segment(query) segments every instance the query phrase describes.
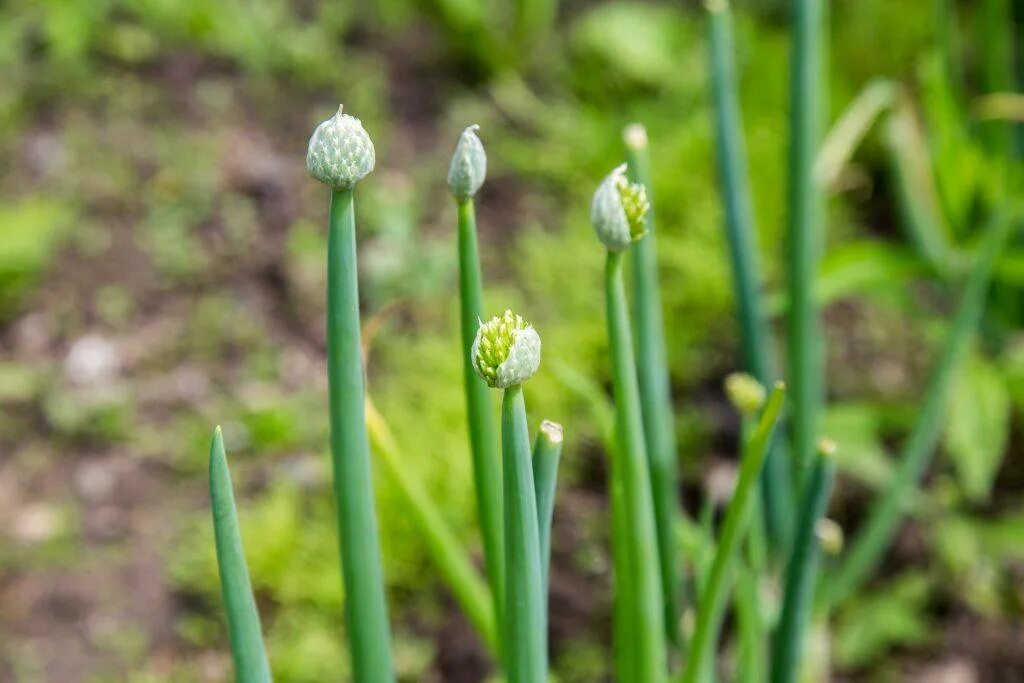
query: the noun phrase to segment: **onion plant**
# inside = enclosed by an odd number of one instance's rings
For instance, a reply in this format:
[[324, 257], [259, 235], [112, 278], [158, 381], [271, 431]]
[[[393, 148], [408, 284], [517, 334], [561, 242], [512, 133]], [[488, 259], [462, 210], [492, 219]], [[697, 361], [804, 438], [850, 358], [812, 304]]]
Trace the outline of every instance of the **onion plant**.
[[660, 562], [646, 441], [644, 436], [641, 404], [622, 269], [624, 251], [647, 234], [646, 216], [649, 206], [644, 186], [627, 180], [624, 163], [609, 174], [594, 193], [591, 209], [591, 220], [598, 238], [606, 248], [605, 288], [608, 336], [611, 355], [615, 408], [616, 447], [612, 457], [611, 476], [613, 531], [616, 591], [616, 617], [623, 620], [616, 628], [616, 661], [619, 680], [657, 683], [667, 677], [663, 591], [659, 572]]

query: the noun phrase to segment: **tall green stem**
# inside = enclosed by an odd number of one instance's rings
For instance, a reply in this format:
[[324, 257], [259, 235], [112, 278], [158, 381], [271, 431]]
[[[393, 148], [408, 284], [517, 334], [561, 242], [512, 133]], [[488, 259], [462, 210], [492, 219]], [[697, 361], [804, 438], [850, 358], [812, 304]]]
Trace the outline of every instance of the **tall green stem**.
[[541, 558], [541, 570], [545, 597], [548, 592], [549, 578], [551, 535], [555, 497], [557, 486], [557, 476], [563, 441], [563, 431], [561, 425], [545, 420], [542, 424], [534, 445], [532, 459], [538, 515], [539, 535]]
[[262, 637], [260, 619], [253, 594], [240, 533], [230, 474], [226, 457], [221, 429], [217, 426], [210, 447], [209, 481], [217, 557], [222, 593], [228, 620], [229, 637], [235, 669], [236, 680], [240, 683], [269, 683], [272, 679]]
[[[726, 229], [736, 297], [744, 368], [766, 387], [775, 380], [772, 366], [772, 342], [762, 302], [760, 269], [757, 253], [757, 236], [737, 93], [731, 16], [728, 0], [713, 0], [706, 5], [709, 9], [711, 74], [719, 174], [722, 185]], [[764, 503], [766, 531], [777, 546], [785, 546], [789, 537], [792, 514], [792, 471], [780, 438], [770, 449], [762, 475], [761, 490]]]
[[801, 667], [803, 648], [814, 590], [818, 574], [819, 552], [816, 530], [818, 522], [825, 514], [834, 476], [835, 464], [830, 452], [822, 449], [815, 462], [805, 492], [792, 552], [786, 572], [783, 607], [773, 646], [771, 678], [771, 683], [793, 683], [798, 680]]
[[813, 166], [821, 138], [825, 110], [823, 52], [825, 0], [794, 0], [793, 25], [793, 52], [791, 60], [789, 218], [787, 251], [789, 302], [788, 327], [789, 368], [792, 398], [791, 431], [796, 480], [800, 488], [813, 451], [823, 399], [821, 332], [813, 292], [824, 230], [823, 217], [823, 198], [813, 179]]
[[608, 252], [605, 277], [608, 331], [612, 362], [616, 418], [616, 433], [617, 445], [612, 472], [621, 484], [624, 532], [617, 540], [626, 546], [624, 550], [630, 568], [629, 585], [616, 584], [627, 591], [624, 606], [625, 616], [633, 631], [631, 639], [633, 650], [631, 657], [635, 672], [628, 680], [640, 683], [655, 683], [666, 680], [667, 664], [665, 643], [664, 606], [661, 586], [656, 529], [640, 403], [640, 396], [630, 330], [629, 316], [622, 275], [622, 252]]
[[389, 683], [394, 680], [390, 654], [390, 636], [378, 537], [364, 408], [364, 379], [362, 359], [353, 193], [351, 189], [334, 189], [331, 196], [328, 247], [327, 332], [332, 462], [345, 595], [345, 612], [354, 679], [362, 683]]
[[965, 286], [958, 312], [947, 335], [943, 350], [930, 379], [916, 424], [904, 447], [896, 472], [879, 498], [871, 507], [868, 518], [854, 539], [840, 569], [828, 585], [827, 599], [835, 605], [854, 593], [877, 565], [896, 532], [914, 491], [930, 461], [943, 427], [943, 411], [949, 386], [982, 316], [994, 265], [1005, 243], [1011, 227], [1019, 218], [1019, 213], [1000, 212], [991, 219]]
[[502, 487], [497, 434], [488, 386], [473, 370], [471, 349], [483, 312], [482, 276], [478, 253], [475, 210], [473, 199], [458, 202], [458, 246], [460, 270], [460, 313], [464, 382], [476, 499], [484, 550], [484, 560], [494, 603], [494, 609], [498, 624], [502, 623], [502, 605], [504, 594], [504, 567], [502, 533]]
[[505, 564], [506, 585], [504, 630], [506, 667], [509, 683], [547, 683], [546, 624], [542, 583], [537, 505], [525, 406], [521, 385], [515, 385], [505, 389], [502, 404], [502, 448], [504, 495]]
[[748, 445], [743, 448], [743, 456], [734, 493], [726, 512], [710, 573], [699, 600], [695, 632], [688, 651], [688, 658], [682, 679], [683, 683], [694, 683], [703, 680], [712, 667], [715, 646], [722, 624], [734, 567], [739, 554], [740, 546], [748, 525], [753, 502], [751, 493], [757, 481], [783, 405], [785, 391], [780, 382], [774, 388]]
[[678, 646], [681, 642], [679, 633], [681, 588], [675, 529], [681, 510], [678, 492], [677, 454], [673, 409], [666, 356], [661, 297], [658, 281], [657, 251], [649, 155], [646, 133], [640, 125], [628, 127], [625, 133], [629, 180], [645, 186], [651, 207], [646, 216], [647, 236], [631, 247], [634, 299], [636, 311], [635, 333], [637, 370], [657, 534], [666, 631], [670, 641]]

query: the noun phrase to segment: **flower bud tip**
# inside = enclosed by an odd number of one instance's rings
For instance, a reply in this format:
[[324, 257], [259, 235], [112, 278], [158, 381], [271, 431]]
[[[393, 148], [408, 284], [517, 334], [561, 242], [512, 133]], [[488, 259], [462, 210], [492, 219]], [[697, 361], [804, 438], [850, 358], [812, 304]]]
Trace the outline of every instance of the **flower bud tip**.
[[540, 430], [547, 438], [550, 443], [555, 444], [560, 444], [563, 440], [563, 428], [561, 424], [548, 420], [543, 420], [540, 426]]

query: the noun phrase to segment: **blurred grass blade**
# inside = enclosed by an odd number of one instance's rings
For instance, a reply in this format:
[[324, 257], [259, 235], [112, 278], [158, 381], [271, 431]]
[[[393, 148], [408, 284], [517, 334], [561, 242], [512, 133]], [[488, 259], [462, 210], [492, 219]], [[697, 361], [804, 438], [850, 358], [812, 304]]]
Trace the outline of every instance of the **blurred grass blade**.
[[623, 253], [608, 251], [605, 278], [607, 328], [612, 363], [617, 445], [613, 451], [612, 486], [621, 486], [621, 519], [612, 522], [618, 534], [614, 540], [624, 545], [619, 558], [626, 565], [628, 585], [616, 578], [616, 592], [623, 590], [621, 608], [626, 625], [618, 634], [627, 636], [631, 652], [625, 657], [634, 667], [631, 674], [623, 676], [621, 671], [618, 679], [654, 683], [665, 680], [667, 673], [664, 614], [664, 599], [662, 593], [656, 528], [640, 402], [640, 394], [632, 345], [631, 329], [622, 274]]
[[461, 352], [463, 359], [463, 376], [474, 478], [474, 488], [484, 550], [484, 562], [494, 603], [494, 614], [497, 625], [502, 623], [502, 605], [504, 597], [504, 568], [502, 530], [502, 488], [500, 459], [498, 449], [498, 436], [489, 389], [472, 367], [471, 350], [483, 313], [483, 292], [481, 268], [478, 253], [475, 208], [473, 199], [458, 202], [458, 234]]
[[772, 683], [794, 683], [798, 680], [803, 660], [804, 644], [818, 572], [819, 552], [816, 530], [818, 523], [825, 515], [835, 473], [834, 445], [830, 442], [822, 442], [804, 494], [792, 553], [787, 566], [782, 610], [773, 644], [771, 678]]
[[795, 0], [793, 12], [793, 48], [791, 61], [790, 122], [789, 214], [786, 262], [788, 266], [787, 278], [790, 301], [787, 318], [790, 388], [792, 396], [791, 436], [796, 485], [801, 488], [813, 451], [824, 399], [822, 334], [813, 292], [825, 230], [823, 198], [812, 178], [813, 166], [821, 140], [821, 131], [825, 117], [826, 89], [824, 58], [826, 0]]
[[813, 174], [815, 182], [820, 189], [825, 190], [835, 186], [844, 167], [848, 164], [857, 148], [871, 129], [876, 120], [891, 106], [895, 99], [896, 87], [892, 82], [885, 80], [875, 80], [868, 83], [827, 135], [816, 158]]
[[445, 520], [439, 508], [416, 479], [412, 478], [403, 462], [402, 454], [386, 421], [367, 396], [366, 403], [366, 420], [372, 449], [382, 467], [383, 474], [391, 480], [404, 503], [404, 509], [420, 534], [436, 567], [470, 622], [493, 655], [497, 656], [499, 652], [496, 619], [488, 589], [473, 566], [466, 552]]
[[545, 595], [547, 595], [549, 580], [551, 533], [558, 472], [563, 440], [563, 430], [560, 424], [546, 420], [542, 423], [534, 445], [532, 459], [536, 497], [541, 560], [541, 572]]
[[269, 683], [272, 679], [262, 636], [260, 620], [251, 585], [240, 533], [230, 474], [227, 462], [221, 429], [216, 427], [210, 448], [209, 481], [218, 566], [220, 575], [223, 600], [227, 611], [228, 627], [236, 680], [240, 683]]
[[[981, 0], [979, 11], [976, 16], [977, 26], [976, 43], [981, 55], [982, 75], [981, 80], [984, 93], [1012, 92], [1016, 86], [1014, 70], [1014, 46], [1019, 37], [1014, 33], [1021, 31], [1020, 25], [1014, 22], [1012, 0]], [[990, 121], [982, 125], [981, 134], [988, 152], [997, 157], [1009, 157], [1015, 149], [1014, 130], [1012, 124], [1000, 121]]]
[[767, 677], [766, 655], [767, 651], [766, 644], [767, 633], [761, 608], [761, 601], [758, 582], [760, 577], [754, 569], [744, 565], [740, 570], [735, 601], [735, 608], [737, 616], [738, 646], [737, 679], [738, 683], [763, 683]]
[[[772, 343], [761, 295], [761, 279], [757, 251], [756, 231], [737, 92], [731, 17], [727, 0], [708, 0], [712, 96], [713, 94], [718, 166], [724, 202], [725, 224], [733, 275], [733, 286], [737, 302], [744, 368], [763, 385], [770, 385], [775, 379], [772, 367]], [[762, 477], [762, 488], [768, 536], [780, 547], [786, 546], [792, 516], [790, 491], [792, 476], [784, 448], [778, 442], [771, 447]]]
[[546, 613], [541, 572], [539, 531], [537, 505], [524, 398], [520, 384], [505, 388], [502, 404], [502, 448], [506, 594], [503, 633], [508, 683], [547, 683]]
[[646, 189], [651, 206], [646, 218], [648, 235], [631, 247], [635, 316], [636, 369], [638, 378], [657, 534], [666, 630], [670, 642], [679, 647], [680, 590], [678, 552], [675, 530], [681, 510], [678, 492], [677, 454], [673, 409], [666, 356], [661, 294], [658, 282], [657, 250], [647, 134], [643, 126], [634, 123], [623, 132], [627, 151], [628, 175], [631, 182], [642, 184]]
[[890, 115], [886, 128], [886, 140], [898, 195], [900, 209], [908, 238], [922, 256], [938, 273], [948, 278], [952, 265], [951, 233], [943, 217], [938, 194], [932, 174], [932, 166], [926, 141], [911, 106], [904, 100]]
[[726, 511], [712, 566], [699, 600], [695, 632], [689, 648], [687, 661], [682, 679], [683, 683], [694, 683], [704, 680], [713, 667], [715, 646], [722, 624], [733, 572], [748, 525], [753, 504], [751, 492], [758, 478], [784, 403], [785, 389], [781, 383], [776, 383], [749, 442], [744, 445], [739, 474], [731, 500]]
[[931, 375], [916, 424], [904, 447], [897, 470], [886, 488], [872, 505], [866, 520], [854, 539], [840, 569], [826, 587], [828, 604], [836, 604], [851, 596], [876, 567], [896, 532], [906, 506], [930, 461], [943, 427], [943, 409], [946, 404], [946, 393], [982, 315], [994, 266], [1012, 228], [1019, 219], [1019, 213], [1004, 211], [993, 216], [986, 227], [984, 237], [965, 285], [960, 305], [946, 338], [941, 355]]

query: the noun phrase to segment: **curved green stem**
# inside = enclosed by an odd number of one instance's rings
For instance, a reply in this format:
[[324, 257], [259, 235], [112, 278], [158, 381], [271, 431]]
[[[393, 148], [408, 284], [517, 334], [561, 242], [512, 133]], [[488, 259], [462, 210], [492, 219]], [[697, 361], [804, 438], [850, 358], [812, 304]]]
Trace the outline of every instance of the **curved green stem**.
[[712, 667], [715, 646], [721, 627], [733, 571], [748, 524], [753, 503], [751, 493], [758, 478], [784, 402], [785, 388], [778, 382], [769, 398], [749, 442], [744, 448], [735, 490], [727, 509], [711, 570], [699, 601], [695, 632], [688, 651], [688, 658], [682, 679], [683, 683], [694, 683], [703, 680]]
[[666, 356], [661, 296], [658, 280], [656, 237], [647, 138], [641, 126], [631, 126], [625, 132], [629, 180], [645, 186], [651, 206], [646, 219], [648, 235], [631, 248], [633, 284], [636, 312], [635, 338], [636, 344], [636, 369], [638, 378], [657, 534], [666, 631], [670, 641], [678, 647], [681, 643], [679, 630], [681, 601], [681, 585], [675, 529], [681, 510], [678, 492], [678, 481], [674, 418]]
[[483, 312], [482, 277], [478, 254], [476, 221], [473, 199], [458, 202], [458, 237], [460, 297], [460, 313], [464, 386], [466, 398], [475, 492], [484, 550], [484, 561], [491, 589], [497, 623], [502, 624], [502, 603], [504, 595], [504, 567], [502, 537], [502, 487], [497, 435], [489, 389], [472, 367], [471, 349]]
[[331, 197], [328, 248], [327, 331], [332, 463], [345, 596], [345, 615], [352, 662], [353, 678], [361, 683], [390, 683], [394, 680], [390, 652], [390, 635], [377, 528], [364, 408], [364, 385], [361, 344], [353, 193], [351, 189], [334, 189]]
[[544, 601], [543, 597], [536, 496], [524, 399], [520, 384], [505, 389], [502, 404], [502, 443], [506, 582], [504, 638], [506, 666], [509, 683], [547, 683], [547, 663]]
[[834, 459], [830, 453], [820, 452], [814, 464], [804, 497], [793, 547], [786, 572], [783, 606], [773, 646], [772, 657], [771, 683], [795, 683], [800, 672], [805, 635], [818, 572], [819, 550], [816, 532], [818, 522], [825, 514], [835, 472]]
[[220, 427], [216, 427], [210, 448], [209, 481], [217, 557], [223, 599], [227, 613], [229, 636], [236, 678], [239, 683], [269, 683], [272, 679], [261, 632], [260, 618], [253, 594], [243, 548], [230, 476]]
[[617, 540], [625, 545], [623, 553], [630, 568], [629, 585], [616, 584], [626, 591], [623, 608], [631, 633], [633, 673], [627, 680], [639, 683], [657, 683], [666, 679], [667, 659], [664, 634], [664, 601], [662, 595], [656, 529], [640, 403], [640, 397], [630, 331], [629, 317], [622, 275], [622, 253], [608, 252], [605, 277], [608, 332], [612, 362], [616, 417], [616, 433], [617, 445], [612, 473], [621, 483], [623, 532]]

